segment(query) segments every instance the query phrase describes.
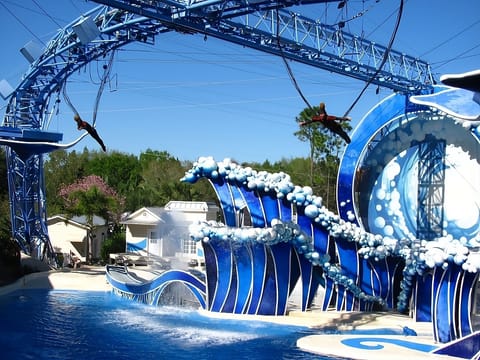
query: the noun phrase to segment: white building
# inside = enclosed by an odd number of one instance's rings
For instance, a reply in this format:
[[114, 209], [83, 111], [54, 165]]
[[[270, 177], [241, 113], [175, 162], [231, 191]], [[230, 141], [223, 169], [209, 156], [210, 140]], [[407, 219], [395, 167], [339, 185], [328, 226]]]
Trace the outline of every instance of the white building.
[[132, 213], [122, 222], [126, 227], [126, 252], [145, 256], [162, 257], [186, 257], [190, 258], [203, 257], [201, 250], [194, 241], [190, 239], [189, 232], [189, 225], [200, 220], [217, 220], [218, 211], [218, 207], [215, 203], [183, 201], [171, 201], [164, 207], [144, 207]]
[[64, 258], [68, 259], [71, 253], [83, 262], [86, 262], [86, 253], [88, 248], [90, 259], [96, 259], [100, 258], [100, 253], [103, 242], [106, 238], [108, 228], [104, 219], [98, 216], [94, 216], [93, 221], [93, 225], [92, 235], [88, 245], [86, 241], [88, 233], [91, 229], [87, 223], [85, 216], [77, 216], [70, 218], [60, 215], [55, 215], [47, 219], [48, 230], [50, 241], [54, 250], [58, 254], [63, 254]]

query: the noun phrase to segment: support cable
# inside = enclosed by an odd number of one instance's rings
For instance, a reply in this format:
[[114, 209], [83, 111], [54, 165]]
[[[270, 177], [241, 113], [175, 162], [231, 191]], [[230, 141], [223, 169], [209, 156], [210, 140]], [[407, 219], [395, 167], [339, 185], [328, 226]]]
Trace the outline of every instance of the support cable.
[[308, 107], [308, 108], [313, 109], [313, 108], [304, 95], [297, 82], [294, 75], [292, 70], [286, 58], [281, 45], [280, 41], [279, 32], [280, 34], [279, 28], [280, 18], [279, 14], [279, 10], [278, 8], [274, 11], [276, 11], [276, 35], [277, 43], [281, 56], [282, 59], [285, 65], [288, 72], [290, 78], [295, 88], [305, 103]]
[[400, 0], [400, 4], [399, 9], [397, 15], [396, 23], [393, 31], [388, 45], [386, 49], [381, 63], [378, 68], [375, 72], [370, 78], [365, 85], [357, 97], [348, 109], [344, 115], [344, 117], [347, 117], [354, 107], [358, 102], [363, 95], [366, 90], [371, 83], [382, 69], [387, 60], [394, 41], [399, 27], [401, 18], [403, 13], [403, 9], [404, 1]]
[[[347, 117], [363, 95], [366, 90], [371, 83], [382, 69], [388, 58], [389, 53], [393, 45], [400, 23], [401, 18], [403, 13], [403, 9], [404, 1], [400, 0], [400, 4], [395, 26], [388, 45], [385, 52], [381, 63], [376, 71], [370, 78], [367, 82], [362, 90], [349, 108], [344, 115], [344, 117]], [[282, 48], [280, 41], [280, 19], [279, 10], [277, 7], [276, 12], [276, 34], [277, 44], [283, 61], [285, 65], [290, 78], [295, 88], [306, 105], [311, 109], [313, 108], [304, 95], [298, 84], [291, 68], [287, 60]], [[350, 19], [348, 21], [355, 19], [365, 14], [365, 13], [371, 9], [369, 8], [361, 12], [360, 12]]]
[[110, 75], [113, 63], [114, 56], [116, 52], [112, 50], [110, 53], [110, 57], [108, 63], [108, 64], [103, 65], [104, 71], [96, 98], [95, 102], [93, 115], [92, 118], [92, 126], [95, 127], [96, 120], [98, 107], [99, 107], [100, 100], [103, 93], [106, 82], [110, 79]]
[[[95, 102], [94, 107], [92, 118], [92, 127], [95, 127], [97, 114], [98, 109], [100, 101], [102, 95], [106, 84], [110, 77], [115, 51], [111, 51], [110, 56], [108, 63], [104, 65], [104, 73], [101, 79]], [[79, 113], [73, 104], [67, 92], [66, 85], [66, 80], [65, 82], [62, 91], [64, 99], [75, 115], [80, 117]]]
[[43, 41], [26, 25], [19, 17], [15, 15], [15, 13], [8, 8], [4, 3], [0, 2], [0, 5], [13, 17], [32, 35], [35, 38], [43, 45], [45, 45], [44, 41]]

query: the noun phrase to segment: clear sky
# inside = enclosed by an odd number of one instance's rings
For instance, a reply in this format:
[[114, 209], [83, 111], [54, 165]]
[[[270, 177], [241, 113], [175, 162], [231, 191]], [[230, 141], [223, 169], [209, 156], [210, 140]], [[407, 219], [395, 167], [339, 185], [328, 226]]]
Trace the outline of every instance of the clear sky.
[[[291, 82], [281, 58], [211, 38], [205, 41], [203, 35], [186, 35], [173, 32], [157, 36], [155, 46], [137, 44], [123, 48], [116, 55], [111, 81], [104, 91], [97, 115], [97, 129], [108, 149], [137, 155], [147, 149], [166, 151], [181, 160], [191, 160], [210, 155], [219, 160], [228, 157], [240, 162], [271, 160], [308, 156], [308, 144], [300, 142], [293, 134], [299, 128], [294, 119], [306, 106]], [[437, 79], [441, 74], [464, 72], [480, 68], [480, 2], [469, 0], [406, 0], [400, 26], [393, 49], [429, 62]], [[97, 5], [93, 1], [77, 0], [0, 0], [0, 79], [5, 79], [15, 87], [30, 65], [18, 50], [30, 41], [46, 43], [60, 29]], [[298, 7], [295, 11], [329, 24], [350, 19], [364, 9], [369, 9], [365, 14], [348, 22], [345, 30], [357, 35], [364, 34], [368, 40], [387, 45], [394, 27], [400, 0], [350, 0], [342, 11], [335, 4]], [[325, 101], [328, 113], [343, 115], [364, 86], [364, 82], [301, 64], [291, 63], [292, 70], [303, 93], [313, 106]], [[91, 117], [97, 92], [101, 64], [93, 63], [70, 79], [68, 95], [86, 121]], [[64, 142], [73, 141], [78, 135], [70, 108], [64, 104], [52, 121], [49, 130], [64, 133]], [[354, 126], [373, 106], [391, 93], [390, 89], [381, 89], [378, 95], [372, 85], [351, 112]], [[80, 151], [85, 147], [94, 150], [101, 150], [96, 142], [88, 137], [72, 149]], [[8, 102], [0, 98], [1, 117]]]

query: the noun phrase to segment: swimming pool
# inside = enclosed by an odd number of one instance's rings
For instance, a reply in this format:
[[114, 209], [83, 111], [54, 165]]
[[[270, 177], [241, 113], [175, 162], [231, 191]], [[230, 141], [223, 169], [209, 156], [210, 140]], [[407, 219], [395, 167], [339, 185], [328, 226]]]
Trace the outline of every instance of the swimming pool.
[[295, 345], [298, 338], [319, 332], [305, 327], [279, 325], [267, 322], [211, 318], [193, 310], [170, 307], [153, 307], [120, 298], [109, 292], [42, 290], [34, 290], [19, 290], [0, 297], [0, 354], [2, 359], [102, 359], [196, 359], [333, 359], [304, 352]]

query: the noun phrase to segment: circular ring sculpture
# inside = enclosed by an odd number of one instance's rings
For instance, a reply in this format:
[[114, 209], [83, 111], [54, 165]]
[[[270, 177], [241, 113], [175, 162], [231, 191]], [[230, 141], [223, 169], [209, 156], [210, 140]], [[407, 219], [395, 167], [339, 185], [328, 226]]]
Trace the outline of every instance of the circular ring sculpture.
[[[413, 104], [406, 95], [394, 94], [384, 100], [370, 111], [355, 130], [351, 143], [346, 150], [340, 166], [338, 181], [338, 205], [341, 216], [362, 226], [367, 231], [383, 237], [385, 245], [391, 239], [407, 245], [404, 258], [405, 264], [400, 285], [402, 289], [398, 306], [402, 311], [407, 308], [412, 294], [416, 319], [420, 321], [433, 321], [436, 340], [446, 342], [471, 332], [471, 301], [475, 296], [475, 284], [478, 278], [478, 268], [461, 263], [467, 247], [474, 258], [480, 232], [480, 200], [478, 196], [478, 184], [475, 180], [480, 173], [480, 145], [478, 127], [430, 107]], [[366, 274], [364, 281], [370, 276], [366, 262], [359, 274]], [[444, 93], [445, 87], [436, 86], [433, 93]], [[379, 260], [378, 252], [371, 254], [375, 261]], [[392, 264], [385, 262], [386, 270]]]

